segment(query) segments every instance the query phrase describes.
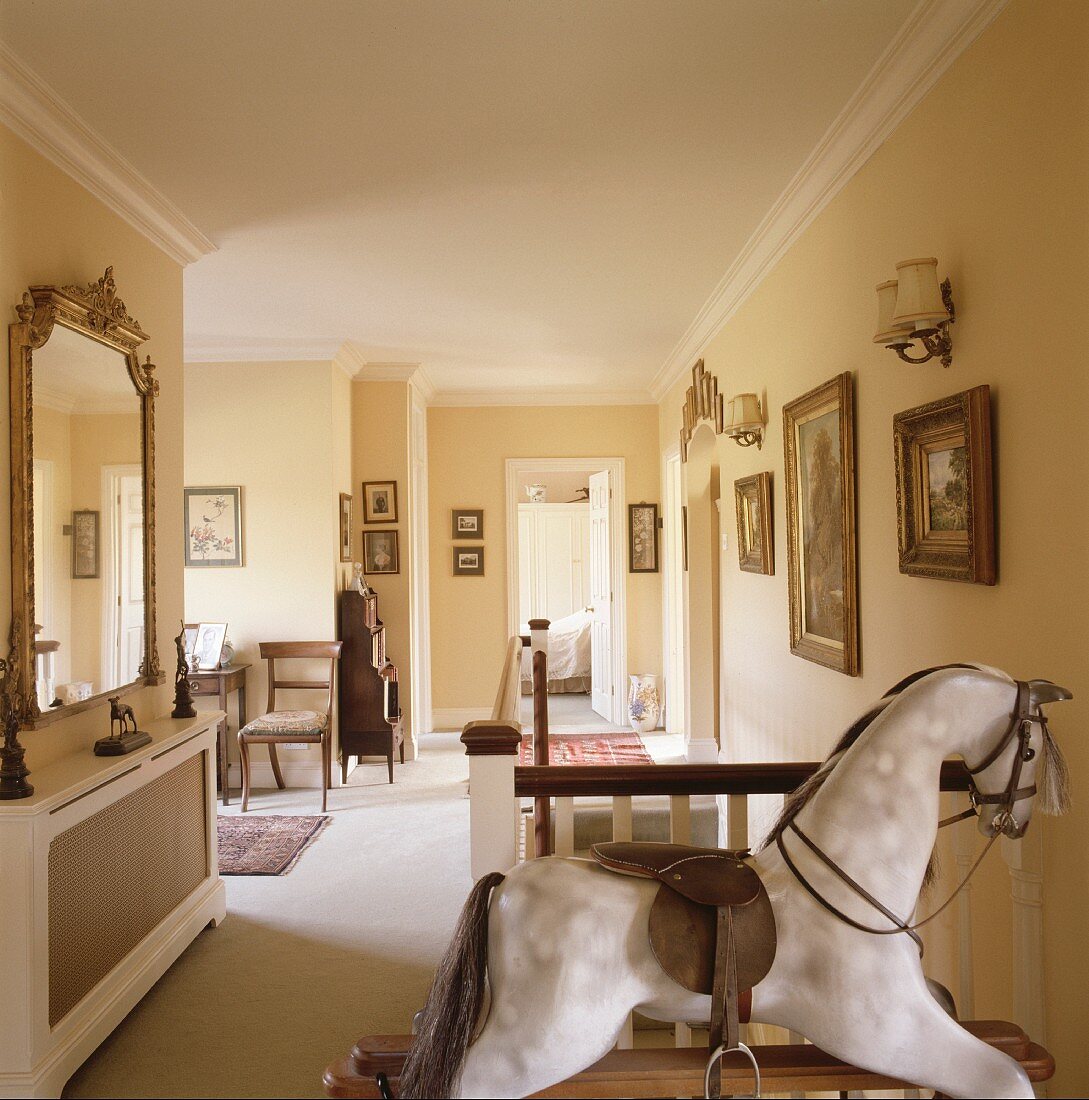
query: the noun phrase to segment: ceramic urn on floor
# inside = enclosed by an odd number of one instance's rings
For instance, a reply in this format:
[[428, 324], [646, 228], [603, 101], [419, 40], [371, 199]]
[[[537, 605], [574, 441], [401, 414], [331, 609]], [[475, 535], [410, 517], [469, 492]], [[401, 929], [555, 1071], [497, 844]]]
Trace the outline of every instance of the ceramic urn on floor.
[[659, 688], [659, 676], [650, 674], [633, 674], [629, 676], [630, 684], [628, 699], [628, 717], [633, 729], [641, 733], [648, 733], [657, 728], [661, 712]]

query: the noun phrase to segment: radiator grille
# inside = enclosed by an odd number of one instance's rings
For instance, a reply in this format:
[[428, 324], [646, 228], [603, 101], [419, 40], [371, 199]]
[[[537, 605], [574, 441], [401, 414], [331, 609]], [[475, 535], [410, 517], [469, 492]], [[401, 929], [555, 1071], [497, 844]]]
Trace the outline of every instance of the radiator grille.
[[48, 864], [49, 892], [49, 1021], [52, 1028], [151, 931], [208, 876], [205, 793], [205, 755], [202, 751], [143, 787], [58, 835], [51, 843]]

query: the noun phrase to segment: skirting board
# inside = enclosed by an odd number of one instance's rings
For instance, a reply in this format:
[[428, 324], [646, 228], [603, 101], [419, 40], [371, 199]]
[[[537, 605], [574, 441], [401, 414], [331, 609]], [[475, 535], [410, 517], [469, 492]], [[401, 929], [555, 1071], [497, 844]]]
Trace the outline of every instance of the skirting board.
[[175, 912], [134, 951], [127, 956], [87, 997], [87, 1010], [81, 1013], [81, 1023], [30, 1073], [0, 1073], [0, 1098], [57, 1098], [74, 1072], [124, 1019], [206, 926], [220, 924], [226, 917], [226, 889], [223, 881], [217, 880], [210, 886], [197, 891], [187, 904]]
[[492, 714], [492, 707], [479, 707], [475, 708], [432, 708], [432, 732], [445, 731], [460, 731], [469, 721], [484, 720], [489, 719]]
[[[319, 761], [294, 763], [285, 758], [285, 753], [281, 750], [278, 756], [285, 784], [289, 788], [321, 788], [321, 766]], [[277, 785], [269, 760], [254, 760], [251, 755], [251, 785], [253, 789], [276, 789]], [[232, 763], [229, 770], [232, 798], [241, 787], [241, 769], [239, 764]], [[341, 770], [339, 764], [334, 761], [330, 777], [330, 787], [341, 787]], [[260, 752], [260, 747], [251, 747], [251, 753]], [[354, 766], [349, 767], [349, 774]]]

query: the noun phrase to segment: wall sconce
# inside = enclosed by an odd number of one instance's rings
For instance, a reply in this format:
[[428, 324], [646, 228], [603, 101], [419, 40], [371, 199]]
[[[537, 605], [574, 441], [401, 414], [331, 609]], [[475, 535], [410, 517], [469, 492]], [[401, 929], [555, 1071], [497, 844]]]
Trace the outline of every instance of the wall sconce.
[[[950, 367], [952, 357], [952, 344], [949, 327], [956, 320], [949, 278], [939, 285], [937, 279], [937, 259], [932, 257], [905, 261], [897, 264], [898, 279], [877, 285], [878, 305], [878, 326], [874, 341], [895, 351], [901, 360], [914, 364], [924, 363], [935, 357], [940, 357], [944, 367]], [[920, 357], [913, 357], [906, 353], [917, 339], [927, 353]]]
[[764, 431], [765, 421], [757, 395], [752, 392], [734, 396], [729, 402], [729, 416], [723, 432], [740, 446], [748, 447], [754, 444], [761, 450]]

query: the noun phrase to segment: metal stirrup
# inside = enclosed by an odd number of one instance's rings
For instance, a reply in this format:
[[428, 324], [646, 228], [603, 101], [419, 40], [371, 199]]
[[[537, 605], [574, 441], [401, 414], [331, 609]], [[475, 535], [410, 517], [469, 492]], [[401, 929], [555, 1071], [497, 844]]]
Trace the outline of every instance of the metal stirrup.
[[740, 1052], [748, 1058], [753, 1070], [755, 1081], [754, 1097], [758, 1100], [761, 1094], [761, 1076], [758, 1063], [750, 1048], [743, 1042], [739, 1041], [736, 1046], [728, 1048], [722, 1043], [712, 1052], [706, 1067], [704, 1081], [704, 1097], [708, 1098], [710, 1094], [710, 1076], [715, 1063], [725, 1055], [732, 1052]]

